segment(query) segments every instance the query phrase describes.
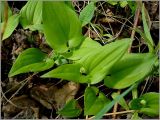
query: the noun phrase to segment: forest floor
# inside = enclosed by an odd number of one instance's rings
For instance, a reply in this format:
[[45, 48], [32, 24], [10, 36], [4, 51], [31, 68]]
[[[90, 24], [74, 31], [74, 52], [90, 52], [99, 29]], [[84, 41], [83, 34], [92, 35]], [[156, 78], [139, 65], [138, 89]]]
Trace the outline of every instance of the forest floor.
[[[74, 92], [75, 99], [77, 99], [81, 107], [83, 107], [83, 96], [85, 89], [86, 85], [73, 84], [73, 83], [56, 79], [43, 79], [39, 77], [45, 72], [35, 73], [37, 74], [29, 73], [22, 74], [9, 78], [8, 74], [15, 60], [20, 53], [24, 50], [31, 47], [39, 48], [43, 51], [48, 53], [53, 50], [44, 42], [44, 38], [42, 34], [42, 36], [36, 31], [25, 30], [19, 25], [10, 37], [6, 40], [2, 41], [1, 46], [1, 79], [2, 95], [1, 104], [2, 108], [1, 117], [7, 119], [29, 119], [33, 118], [48, 119], [59, 119], [63, 117], [56, 114], [56, 110], [57, 110], [61, 103], [63, 103], [67, 93], [68, 93], [74, 89], [75, 93]], [[136, 15], [132, 13], [131, 9], [127, 6], [123, 8], [118, 5], [112, 5], [108, 3], [104, 2], [97, 2], [95, 12], [91, 22], [97, 26], [90, 26], [86, 25], [83, 29], [83, 35], [88, 36], [94, 40], [99, 41], [102, 45], [107, 41], [108, 43], [113, 41], [115, 39], [119, 39], [133, 36], [135, 38], [132, 45], [131, 50], [132, 53], [144, 53], [148, 52], [148, 48], [141, 37], [138, 33], [133, 34], [131, 28], [134, 26]], [[159, 1], [146, 1], [144, 3], [150, 17], [150, 22], [152, 23], [150, 27], [150, 32], [156, 46], [158, 45], [159, 37]], [[138, 89], [138, 93], [141, 94], [148, 92], [159, 92], [159, 73], [157, 73], [148, 78], [139, 85]], [[14, 12], [18, 12], [26, 3], [26, 1], [22, 2], [14, 1], [9, 1], [9, 5]], [[88, 3], [87, 1], [74, 1], [73, 4], [78, 15], [80, 12]], [[117, 90], [111, 89], [104, 87], [102, 82], [96, 85], [103, 93], [110, 94], [113, 92], [117, 92]], [[109, 119], [115, 118], [124, 119], [129, 118], [130, 114], [129, 113], [125, 114], [121, 114], [104, 116], [104, 118]], [[55, 100], [54, 109], [50, 109], [51, 105], [47, 102], [53, 98], [52, 93], [53, 89], [55, 91], [57, 96]], [[143, 24], [140, 15], [138, 17], [138, 21], [136, 26], [141, 29]], [[118, 105], [115, 112], [113, 109], [109, 111], [110, 113], [123, 111], [123, 109]], [[82, 113], [78, 118], [85, 119]], [[32, 106], [30, 110], [23, 106]], [[148, 116], [142, 115], [141, 118], [149, 118]], [[129, 99], [132, 96], [128, 95], [125, 99]]]

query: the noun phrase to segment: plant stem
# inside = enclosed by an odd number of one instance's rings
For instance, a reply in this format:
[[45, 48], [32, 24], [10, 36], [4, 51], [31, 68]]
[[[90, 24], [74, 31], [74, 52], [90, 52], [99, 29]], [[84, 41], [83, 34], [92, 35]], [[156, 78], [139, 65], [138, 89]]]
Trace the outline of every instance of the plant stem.
[[3, 37], [3, 35], [5, 31], [7, 25], [8, 17], [8, 5], [7, 1], [4, 1], [4, 22], [3, 26], [1, 30], [1, 40]]
[[[117, 112], [118, 104], [117, 102], [116, 102], [113, 109], [113, 113], [116, 113]], [[111, 119], [116, 119], [116, 114], [113, 114], [112, 116], [113, 118]], [[120, 90], [119, 89], [117, 93], [120, 94]]]

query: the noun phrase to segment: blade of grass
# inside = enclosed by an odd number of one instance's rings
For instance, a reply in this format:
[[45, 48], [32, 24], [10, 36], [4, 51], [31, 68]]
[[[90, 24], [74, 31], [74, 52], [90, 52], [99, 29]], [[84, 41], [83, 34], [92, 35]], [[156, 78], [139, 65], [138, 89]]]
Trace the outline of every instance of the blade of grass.
[[134, 29], [134, 30], [141, 35], [142, 38], [144, 39], [148, 46], [150, 53], [154, 51], [153, 45], [152, 44], [148, 37], [147, 37], [145, 33], [144, 33], [140, 30], [137, 28]]
[[142, 10], [142, 16], [144, 31], [145, 35], [147, 39], [143, 39], [146, 40], [147, 44], [148, 42], [149, 51], [152, 52], [153, 52], [154, 47], [154, 43], [152, 38], [150, 32], [149, 28], [147, 24], [146, 16], [144, 4], [143, 3]]
[[145, 9], [144, 5], [143, 3], [142, 10], [142, 17], [144, 30], [146, 37], [151, 41], [149, 42], [153, 45], [151, 46], [154, 46], [154, 43], [150, 33], [149, 27], [147, 23]]

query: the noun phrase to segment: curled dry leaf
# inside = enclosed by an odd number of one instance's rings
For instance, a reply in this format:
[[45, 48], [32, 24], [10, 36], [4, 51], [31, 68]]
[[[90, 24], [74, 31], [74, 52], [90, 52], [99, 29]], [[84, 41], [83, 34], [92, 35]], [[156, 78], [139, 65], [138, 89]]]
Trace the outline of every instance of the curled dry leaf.
[[30, 92], [31, 97], [38, 101], [39, 102], [45, 107], [48, 109], [52, 109], [54, 105], [55, 110], [56, 109], [59, 109], [63, 107], [67, 101], [73, 99], [77, 93], [79, 89], [79, 84], [74, 82], [68, 82], [68, 83], [63, 86], [63, 87], [59, 89], [54, 85], [50, 86], [51, 85], [42, 85], [33, 87]]
[[66, 102], [74, 98], [78, 91], [80, 86], [79, 84], [71, 81], [72, 82], [69, 82], [60, 89], [59, 88], [55, 94], [55, 100], [57, 108], [59, 108], [63, 107]]

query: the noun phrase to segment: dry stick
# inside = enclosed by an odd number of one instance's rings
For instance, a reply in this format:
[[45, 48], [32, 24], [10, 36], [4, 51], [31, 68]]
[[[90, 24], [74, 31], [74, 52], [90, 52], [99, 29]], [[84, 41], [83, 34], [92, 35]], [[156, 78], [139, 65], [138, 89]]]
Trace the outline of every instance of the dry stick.
[[[35, 75], [37, 74], [35, 72], [34, 74], [30, 76], [25, 79], [26, 81], [14, 94], [8, 99], [9, 101], [22, 89], [29, 80], [31, 80], [31, 78]], [[5, 105], [8, 101], [4, 104]]]
[[[123, 19], [126, 20], [128, 18], [125, 18], [117, 16], [112, 16], [112, 19], [116, 20], [118, 22], [123, 24], [123, 22], [122, 22], [115, 18]], [[132, 25], [134, 24], [128, 19], [128, 22]], [[133, 28], [127, 25], [124, 26], [131, 28]], [[132, 14], [129, 18], [133, 17], [133, 16]]]
[[[117, 114], [121, 114], [132, 113], [136, 111], [134, 110], [127, 110], [129, 111], [124, 111], [113, 113], [108, 113], [103, 115], [106, 116], [110, 116], [114, 114], [119, 115]], [[88, 119], [92, 119], [96, 116], [93, 116]]]
[[55, 119], [59, 119], [60, 115], [59, 113]]
[[[115, 115], [116, 111], [117, 113], [118, 103], [116, 102], [113, 109], [113, 113], [112, 117], [114, 118], [111, 119], [116, 119], [116, 113]], [[117, 93], [120, 94], [120, 90], [119, 89]]]
[[[18, 106], [8, 99], [6, 97], [2, 91], [2, 97], [9, 103], [13, 106], [17, 108], [24, 109], [26, 107], [22, 107]], [[4, 106], [6, 104], [5, 102]]]
[[[153, 78], [152, 78], [150, 83], [146, 89], [146, 91], [147, 93], [150, 88], [154, 80]], [[141, 95], [142, 95], [142, 94], [141, 93]]]
[[10, 119], [15, 119], [25, 111], [23, 110], [17, 114], [13, 117]]
[[83, 95], [82, 95], [75, 100], [78, 100], [80, 99], [85, 96]]
[[133, 16], [130, 17], [127, 19], [126, 20], [122, 25], [119, 31], [115, 36], [115, 37], [112, 38], [107, 41], [107, 42], [111, 42], [117, 38], [118, 38], [118, 37], [121, 33], [125, 25], [129, 18], [130, 20], [131, 17]]
[[3, 35], [5, 31], [7, 25], [8, 17], [8, 4], [6, 0], [4, 4], [5, 4], [4, 8], [5, 6], [4, 11], [4, 22], [1, 32], [1, 40], [3, 37]]
[[[137, 26], [138, 21], [140, 13], [140, 7], [141, 9], [140, 4], [137, 0], [137, 2], [138, 6], [135, 14], [134, 21], [133, 29], [131, 35], [131, 41], [132, 41], [129, 49], [128, 52], [131, 52], [131, 49], [132, 43], [134, 39], [135, 34], [135, 30], [134, 30]], [[139, 4], [138, 5], [138, 3], [139, 3]]]
[[[4, 95], [11, 91], [11, 90], [21, 84], [26, 81], [26, 80], [27, 79], [23, 80], [16, 85], [12, 87], [5, 92], [4, 91]], [[3, 98], [3, 97], [2, 96], [2, 98]]]
[[140, 96], [143, 94], [146, 87], [150, 78], [151, 77], [148, 77], [143, 88], [142, 92], [141, 92]]
[[86, 115], [86, 120], [88, 120], [88, 115]]
[[91, 26], [94, 30], [98, 36], [101, 40], [103, 44], [105, 44], [103, 38], [98, 32], [95, 27], [91, 24], [90, 23]]
[[6, 103], [4, 103], [5, 106], [8, 102], [9, 101], [21, 90], [28, 81], [27, 79], [26, 81], [14, 94], [8, 99]]
[[108, 23], [111, 31], [112, 32], [112, 36], [116, 36], [115, 35], [111, 26], [110, 22]]

